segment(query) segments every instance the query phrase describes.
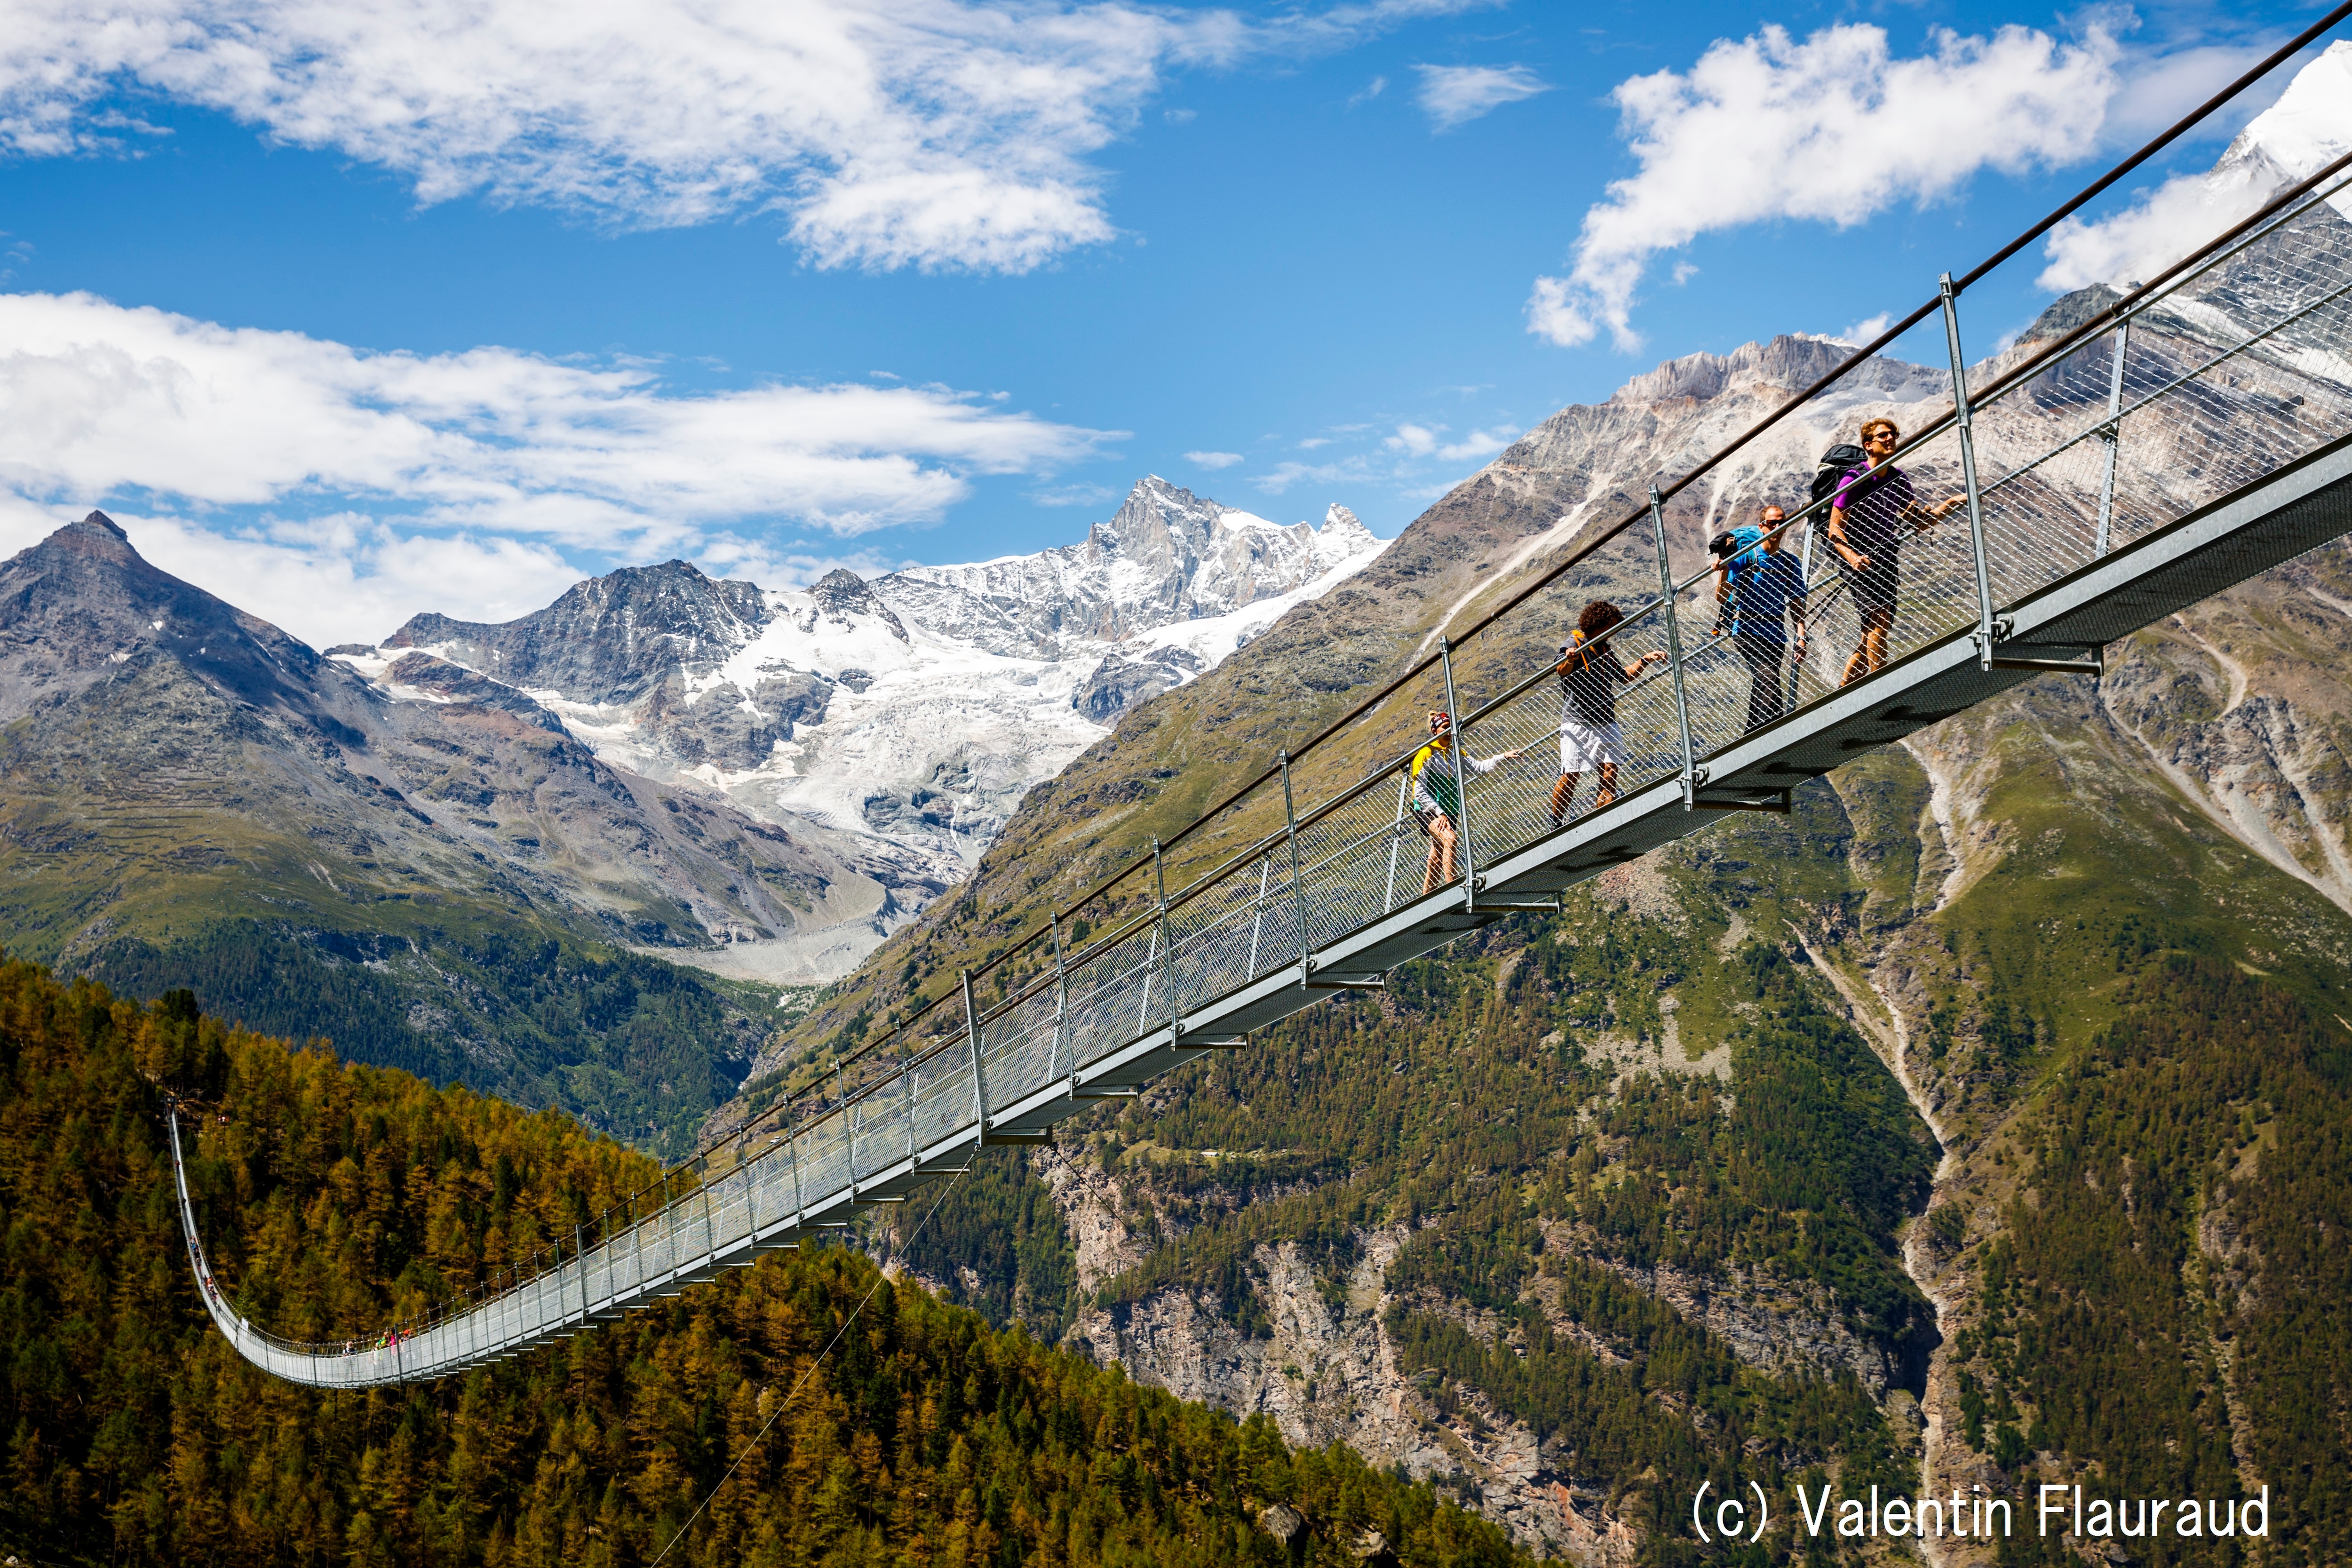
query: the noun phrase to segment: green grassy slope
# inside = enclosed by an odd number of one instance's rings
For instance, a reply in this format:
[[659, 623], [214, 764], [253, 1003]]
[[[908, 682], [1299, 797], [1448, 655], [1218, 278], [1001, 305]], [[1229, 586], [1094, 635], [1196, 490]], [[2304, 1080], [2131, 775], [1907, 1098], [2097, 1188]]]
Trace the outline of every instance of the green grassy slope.
[[[355, 755], [347, 768], [324, 742], [242, 710], [173, 666], [158, 663], [65, 709], [19, 720], [0, 734], [0, 933], [12, 952], [150, 994], [184, 985], [212, 1008], [276, 1033], [329, 1040], [345, 1056], [575, 1112], [600, 1128], [675, 1154], [685, 1151], [708, 1110], [734, 1093], [770, 1026], [692, 971], [628, 952], [614, 928], [486, 859], [422, 837], [394, 844], [345, 801], [353, 768], [383, 767], [382, 760]], [[545, 752], [573, 772], [587, 754], [556, 737], [491, 716], [509, 759]], [[690, 910], [660, 901], [636, 910], [640, 924], [693, 926]]]

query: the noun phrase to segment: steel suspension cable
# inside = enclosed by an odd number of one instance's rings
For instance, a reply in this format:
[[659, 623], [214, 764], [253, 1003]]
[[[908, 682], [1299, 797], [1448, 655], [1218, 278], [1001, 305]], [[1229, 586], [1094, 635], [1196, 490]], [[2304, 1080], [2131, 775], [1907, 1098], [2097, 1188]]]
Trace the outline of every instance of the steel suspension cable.
[[[844, 1337], [887, 1279], [887, 1267], [877, 1264], [877, 1276], [874, 1283], [786, 1394], [714, 1486], [653, 1562], [652, 1568], [658, 1568], [752, 1453], [756, 1451], [773, 1425], [791, 1406], [794, 1399]], [[955, 1173], [915, 1229], [899, 1241], [895, 1249], [895, 1260], [900, 1262], [959, 1184], [968, 1166]]]

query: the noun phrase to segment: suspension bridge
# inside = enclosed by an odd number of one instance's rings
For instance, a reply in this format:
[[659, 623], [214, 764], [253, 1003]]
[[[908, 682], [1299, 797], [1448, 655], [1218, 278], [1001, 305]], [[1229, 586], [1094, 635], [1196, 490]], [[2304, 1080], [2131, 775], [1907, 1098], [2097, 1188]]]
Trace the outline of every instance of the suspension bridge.
[[[549, 1247], [534, 1268], [509, 1270], [422, 1316], [351, 1342], [301, 1342], [275, 1336], [240, 1314], [206, 1260], [176, 1113], [169, 1127], [184, 1234], [206, 1310], [241, 1354], [280, 1378], [332, 1388], [415, 1382], [517, 1356], [834, 1229], [963, 1168], [989, 1144], [1042, 1142], [1054, 1125], [1340, 992], [1380, 987], [1388, 971], [1697, 829], [1724, 810], [1787, 810], [1797, 785], [2049, 670], [2099, 676], [2107, 644], [2352, 530], [2352, 156], [2336, 161], [2073, 328], [1969, 367], [1961, 302], [1966, 290], [2188, 127], [2194, 115], [1976, 270], [1954, 281], [1832, 374], [1568, 556], [1257, 780], [858, 1052], [840, 1068], [835, 1091], [787, 1103]], [[1779, 720], [1748, 730], [1750, 667], [1716, 629], [1710, 570], [1678, 575], [1670, 560], [1668, 512], [1709, 471], [1758, 478], [1772, 437], [1851, 439], [1857, 416], [1913, 412], [1873, 401], [1870, 357], [1917, 327], [1948, 360], [1950, 401], [1894, 455], [1922, 499], [1956, 498], [1944, 520], [1905, 543], [1885, 665], [1845, 685], [1838, 665], [1864, 629], [1825, 539], [1827, 499], [1793, 510], [1782, 534], [1812, 588], [1808, 651], [1781, 670]], [[1549, 748], [1561, 727], [1556, 650], [1592, 585], [1648, 594], [1608, 638], [1622, 664], [1655, 655], [1617, 698], [1625, 746], [1616, 798], [1554, 812]], [[1448, 881], [1423, 892], [1423, 834], [1411, 810], [1412, 726], [1425, 705], [1456, 715], [1457, 747], [1433, 764], [1451, 771], [1459, 853]], [[1462, 767], [1462, 752], [1528, 752], [1488, 773]], [[2316, 27], [2199, 112], [2210, 112], [2318, 33]], [[1472, 684], [1495, 693], [1465, 710], [1456, 699]]]

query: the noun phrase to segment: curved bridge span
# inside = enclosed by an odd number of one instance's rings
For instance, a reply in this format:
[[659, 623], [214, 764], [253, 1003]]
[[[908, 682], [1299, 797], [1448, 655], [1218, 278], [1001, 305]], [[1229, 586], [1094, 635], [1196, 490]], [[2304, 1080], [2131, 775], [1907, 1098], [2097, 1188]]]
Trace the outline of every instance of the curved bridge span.
[[[2105, 645], [2352, 529], [2352, 180], [2342, 159], [2074, 329], [1965, 370], [1959, 294], [1994, 264], [1953, 283], [1842, 368], [1558, 566], [1255, 783], [859, 1053], [833, 1094], [765, 1116], [564, 1240], [537, 1273], [498, 1279], [364, 1342], [299, 1343], [271, 1336], [239, 1314], [207, 1267], [175, 1116], [171, 1139], [186, 1243], [207, 1310], [242, 1354], [279, 1377], [330, 1387], [424, 1381], [509, 1357], [638, 1308], [914, 1193], [993, 1142], [1040, 1142], [1055, 1123], [1343, 990], [1378, 987], [1388, 970], [1704, 826], [1718, 809], [1785, 810], [1795, 786], [2047, 670], [2101, 674]], [[1795, 511], [1783, 536], [1811, 585], [1808, 655], [1768, 678], [1717, 632], [1709, 574], [1677, 577], [1668, 555], [1669, 515], [1720, 528], [1706, 489], [1786, 487], [1792, 466], [1882, 411], [1913, 426], [1895, 458], [1924, 501], [1953, 507], [1905, 544], [1886, 665], [1847, 685], [1839, 668], [1863, 630], [1825, 537], [1825, 500]], [[1646, 599], [1610, 637], [1622, 664], [1657, 655], [1618, 693], [1625, 752], [1618, 797], [1596, 805], [1590, 778], [1556, 824], [1550, 752], [1561, 723], [1555, 652], [1585, 599], [1636, 585]], [[1413, 734], [1428, 707], [1457, 714], [1465, 752], [1529, 753], [1482, 773], [1441, 752], [1462, 852], [1449, 881], [1423, 892], [1423, 837], [1409, 808]], [[1890, 405], [1880, 349], [1916, 327], [1950, 365], [1945, 398]], [[1776, 679], [1781, 716], [1750, 730], [1752, 679]]]

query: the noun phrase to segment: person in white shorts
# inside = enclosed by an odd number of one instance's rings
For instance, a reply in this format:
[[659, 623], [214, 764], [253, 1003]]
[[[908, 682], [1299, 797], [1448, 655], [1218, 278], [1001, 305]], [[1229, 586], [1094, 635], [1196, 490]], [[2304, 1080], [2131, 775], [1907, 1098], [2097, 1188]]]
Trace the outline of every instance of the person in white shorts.
[[1664, 650], [1653, 650], [1626, 664], [1606, 643], [1608, 634], [1622, 621], [1622, 615], [1608, 601], [1595, 601], [1584, 607], [1570, 643], [1561, 646], [1557, 673], [1561, 682], [1560, 773], [1550, 799], [1553, 826], [1562, 825], [1581, 775], [1590, 770], [1599, 775], [1593, 810], [1604, 807], [1616, 799], [1619, 765], [1624, 761], [1624, 740], [1616, 711], [1616, 685], [1636, 679], [1650, 664], [1667, 659]]

